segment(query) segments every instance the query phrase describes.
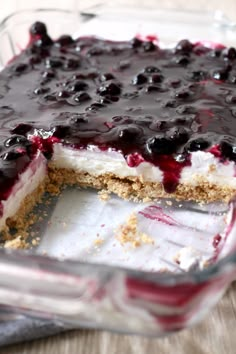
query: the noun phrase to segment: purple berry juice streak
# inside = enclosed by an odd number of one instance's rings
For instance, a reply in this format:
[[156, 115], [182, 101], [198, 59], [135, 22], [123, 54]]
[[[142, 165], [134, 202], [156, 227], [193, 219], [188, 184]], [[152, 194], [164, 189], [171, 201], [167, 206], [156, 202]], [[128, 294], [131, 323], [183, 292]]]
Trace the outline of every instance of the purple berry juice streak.
[[[27, 48], [17, 57], [13, 59], [0, 75], [0, 142], [1, 146], [0, 167], [0, 199], [5, 199], [18, 176], [27, 166], [39, 147], [49, 159], [52, 152], [52, 146], [55, 141], [74, 148], [85, 148], [90, 145], [95, 145], [104, 150], [112, 148], [122, 152], [131, 168], [145, 160], [159, 167], [163, 172], [165, 189], [169, 192], [173, 192], [178, 184], [182, 168], [190, 163], [190, 152], [200, 150], [209, 150], [216, 146], [220, 153], [219, 158], [236, 161], [236, 49], [216, 46], [213, 50], [198, 43], [194, 45], [187, 40], [180, 41], [174, 49], [161, 49], [151, 41], [142, 41], [136, 38], [126, 42], [114, 42], [88, 37], [73, 40], [70, 36], [65, 35], [53, 41], [48, 34], [44, 24], [37, 22], [30, 29], [31, 39]], [[32, 134], [37, 138], [31, 139]]]

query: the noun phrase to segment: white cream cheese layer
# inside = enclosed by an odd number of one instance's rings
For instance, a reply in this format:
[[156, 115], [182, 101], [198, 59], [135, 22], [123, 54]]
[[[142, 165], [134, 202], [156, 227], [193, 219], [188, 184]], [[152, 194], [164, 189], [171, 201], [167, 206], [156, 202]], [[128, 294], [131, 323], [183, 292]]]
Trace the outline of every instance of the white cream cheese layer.
[[[163, 178], [163, 172], [156, 166], [148, 162], [142, 162], [136, 167], [130, 167], [121, 153], [114, 151], [102, 151], [95, 147], [88, 150], [78, 150], [68, 147], [66, 147], [61, 144], [55, 144], [53, 157], [52, 159], [54, 166], [61, 168], [72, 169], [76, 171], [82, 171], [97, 176], [109, 173], [114, 174], [121, 178], [128, 177], [141, 177], [143, 181], [156, 182], [162, 182]], [[191, 158], [191, 165], [184, 167], [181, 173], [180, 183], [195, 185], [197, 184], [200, 178], [204, 177], [205, 180], [218, 185], [227, 185], [236, 189], [235, 164], [231, 160], [226, 163], [222, 163], [212, 154], [208, 152], [197, 151], [192, 153]]]
[[47, 162], [44, 156], [39, 152], [36, 157], [32, 161], [24, 172], [20, 175], [18, 180], [15, 184], [7, 200], [2, 200], [3, 214], [0, 220], [0, 229], [4, 228], [6, 221], [6, 219], [15, 215], [20, 207], [26, 196], [31, 194], [39, 185], [44, 179], [47, 173]]

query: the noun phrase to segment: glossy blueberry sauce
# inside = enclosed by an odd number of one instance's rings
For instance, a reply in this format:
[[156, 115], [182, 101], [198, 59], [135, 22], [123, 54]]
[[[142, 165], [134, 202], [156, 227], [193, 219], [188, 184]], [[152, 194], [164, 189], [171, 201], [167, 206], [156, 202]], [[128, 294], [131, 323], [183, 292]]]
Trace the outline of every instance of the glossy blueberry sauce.
[[161, 49], [151, 41], [143, 41], [137, 38], [126, 42], [115, 42], [89, 37], [74, 40], [69, 36], [65, 35], [53, 41], [48, 34], [44, 24], [37, 22], [30, 28], [31, 38], [30, 43], [24, 51], [10, 62], [0, 75], [0, 199], [6, 199], [19, 174], [25, 169], [39, 148], [47, 158], [51, 157], [53, 144], [60, 141], [64, 145], [79, 149], [94, 145], [98, 146], [101, 150], [114, 149], [122, 153], [132, 168], [146, 160], [159, 167], [163, 172], [163, 183], [166, 191], [173, 192], [178, 184], [182, 168], [190, 164], [190, 153], [197, 150], [218, 151], [218, 159], [236, 161], [236, 49], [217, 46], [213, 50], [198, 43], [194, 44], [182, 39], [173, 49]]

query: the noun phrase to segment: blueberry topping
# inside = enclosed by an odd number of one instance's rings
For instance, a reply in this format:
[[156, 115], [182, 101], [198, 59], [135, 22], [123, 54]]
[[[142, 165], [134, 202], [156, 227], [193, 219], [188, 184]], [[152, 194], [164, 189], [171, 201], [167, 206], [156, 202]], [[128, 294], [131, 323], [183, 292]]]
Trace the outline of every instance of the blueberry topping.
[[109, 95], [113, 96], [120, 95], [121, 91], [121, 89], [119, 85], [117, 83], [113, 82], [108, 82], [110, 83], [105, 83], [98, 88], [98, 93], [103, 96]]
[[143, 74], [138, 74], [138, 75], [134, 77], [132, 81], [133, 85], [141, 85], [147, 82], [148, 80], [147, 76], [146, 76]]
[[[143, 41], [136, 38], [129, 42], [117, 42], [107, 41], [93, 37], [81, 37], [75, 40], [68, 36], [62, 36], [53, 42], [48, 35], [45, 26], [33, 25], [31, 31], [31, 41], [27, 48], [9, 63], [0, 75], [0, 117], [3, 130], [0, 145], [1, 156], [12, 151], [23, 156], [12, 163], [1, 160], [3, 165], [13, 170], [17, 178], [27, 158], [31, 159], [39, 148], [49, 159], [53, 143], [59, 138], [64, 143], [79, 149], [97, 145], [102, 149], [112, 149], [120, 151], [128, 161], [130, 156], [137, 154], [139, 163], [145, 160], [159, 167], [163, 174], [164, 190], [173, 191], [181, 176], [181, 169], [191, 164], [191, 152], [200, 150], [213, 151], [220, 160], [229, 159], [235, 161], [236, 137], [236, 57], [235, 48], [224, 48], [210, 49], [201, 44], [194, 45], [186, 40], [180, 41], [174, 49], [165, 49], [157, 47], [152, 41]], [[0, 177], [0, 199], [5, 187]]]

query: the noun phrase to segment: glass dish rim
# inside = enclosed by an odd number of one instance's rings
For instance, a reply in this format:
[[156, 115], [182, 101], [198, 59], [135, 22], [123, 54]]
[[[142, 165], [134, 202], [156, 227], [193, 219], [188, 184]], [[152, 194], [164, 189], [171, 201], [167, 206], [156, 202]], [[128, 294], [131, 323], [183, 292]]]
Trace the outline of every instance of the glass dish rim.
[[[221, 274], [225, 267], [232, 264], [236, 269], [236, 251], [231, 253], [207, 267], [200, 270], [193, 270], [186, 272], [176, 274], [174, 273], [162, 273], [132, 269], [130, 268], [113, 265], [100, 264], [89, 262], [88, 263], [74, 260], [67, 259], [62, 262], [59, 258], [36, 254], [29, 251], [25, 252], [21, 250], [10, 250], [2, 248], [0, 251], [0, 266], [3, 262], [14, 265], [16, 261], [21, 263], [16, 263], [20, 266], [23, 266], [24, 261], [27, 263], [33, 261], [38, 261], [43, 263], [43, 260], [47, 260], [47, 266], [54, 265], [56, 270], [58, 264], [61, 272], [63, 265], [68, 266], [68, 270], [75, 269], [79, 269], [76, 267], [91, 268], [95, 267], [99, 270], [118, 272], [122, 272], [129, 276], [165, 285], [185, 283], [190, 280], [193, 283], [200, 283], [205, 282]], [[49, 7], [51, 8], [24, 9], [16, 11], [4, 17], [0, 24], [0, 36], [7, 27], [9, 21], [22, 14], [35, 13], [59, 13], [67, 15], [71, 15], [78, 18], [82, 16], [82, 23], [90, 20], [88, 16], [84, 10], [80, 11], [75, 11]], [[168, 13], [172, 13], [177, 10], [179, 14], [194, 13], [193, 11], [189, 10], [160, 8], [160, 10]], [[230, 205], [233, 206], [233, 210], [236, 210], [236, 196], [228, 204], [230, 210]], [[225, 27], [225, 22], [223, 21], [222, 24], [225, 29], [229, 29], [235, 31], [236, 27], [232, 29], [231, 25], [236, 23], [230, 22], [229, 27]], [[216, 11], [212, 12], [207, 12], [208, 15], [213, 15]], [[223, 19], [228, 19], [224, 15], [224, 13], [221, 13]], [[49, 266], [44, 269], [50, 271]], [[102, 6], [104, 4], [97, 4], [98, 6]], [[35, 268], [31, 270], [37, 270]], [[145, 8], [148, 9], [147, 5]]]

